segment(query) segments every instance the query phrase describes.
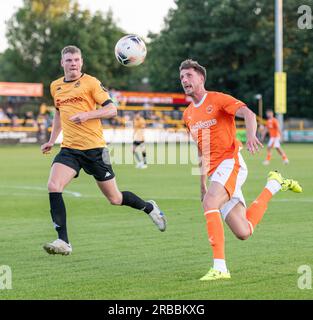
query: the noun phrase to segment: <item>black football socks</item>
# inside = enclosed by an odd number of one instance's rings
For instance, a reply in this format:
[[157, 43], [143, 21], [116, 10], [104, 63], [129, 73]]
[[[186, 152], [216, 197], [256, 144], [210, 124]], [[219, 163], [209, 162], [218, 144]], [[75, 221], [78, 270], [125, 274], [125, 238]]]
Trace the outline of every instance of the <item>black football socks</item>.
[[50, 207], [50, 211], [53, 223], [56, 230], [58, 234], [58, 238], [68, 243], [69, 243], [68, 239], [66, 223], [66, 210], [65, 206], [61, 192], [51, 192], [50, 194], [49, 192]]
[[133, 193], [128, 191], [123, 191], [122, 194], [123, 197], [122, 204], [123, 205], [129, 206], [135, 209], [141, 210], [148, 214], [153, 210], [153, 205], [150, 203], [143, 200]]
[[146, 157], [146, 151], [144, 151], [142, 152], [143, 160], [144, 164], [146, 165], [147, 164]]

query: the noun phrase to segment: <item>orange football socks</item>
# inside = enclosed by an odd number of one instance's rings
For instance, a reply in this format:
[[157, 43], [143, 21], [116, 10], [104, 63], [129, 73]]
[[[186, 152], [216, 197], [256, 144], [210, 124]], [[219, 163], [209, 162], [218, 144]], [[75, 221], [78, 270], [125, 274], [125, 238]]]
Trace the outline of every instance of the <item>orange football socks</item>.
[[210, 209], [204, 213], [206, 219], [206, 223], [209, 242], [210, 242], [213, 252], [213, 258], [216, 259], [225, 259], [224, 238], [224, 228], [219, 209]]
[[286, 160], [288, 160], [288, 159], [285, 153], [283, 151], [282, 155], [282, 159], [285, 161]]
[[256, 226], [261, 220], [267, 208], [268, 203], [272, 197], [272, 193], [266, 188], [265, 187], [259, 196], [258, 196], [256, 200], [252, 202], [250, 206], [247, 210], [246, 214], [247, 220], [252, 224], [248, 224], [250, 225], [251, 233], [252, 234], [254, 229]]

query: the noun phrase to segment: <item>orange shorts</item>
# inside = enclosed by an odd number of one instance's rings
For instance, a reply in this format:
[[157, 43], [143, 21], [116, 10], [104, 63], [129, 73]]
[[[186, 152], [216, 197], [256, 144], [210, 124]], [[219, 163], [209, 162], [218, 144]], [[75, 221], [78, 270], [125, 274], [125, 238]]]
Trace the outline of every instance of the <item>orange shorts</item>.
[[220, 210], [223, 218], [225, 220], [228, 214], [237, 203], [240, 202], [245, 206], [246, 206], [242, 191], [241, 189], [247, 177], [248, 173], [247, 167], [239, 151], [238, 154], [233, 158], [222, 161], [210, 177], [210, 181], [218, 182], [224, 186], [229, 195], [230, 200], [223, 205]]

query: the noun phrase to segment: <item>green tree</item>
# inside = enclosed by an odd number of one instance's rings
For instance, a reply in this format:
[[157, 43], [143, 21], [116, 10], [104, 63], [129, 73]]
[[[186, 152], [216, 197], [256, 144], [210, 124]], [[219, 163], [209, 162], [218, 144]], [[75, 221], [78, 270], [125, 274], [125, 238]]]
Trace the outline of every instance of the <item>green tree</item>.
[[60, 52], [63, 47], [70, 44], [76, 45], [81, 48], [84, 59], [84, 70], [100, 79], [108, 87], [115, 87], [119, 89], [126, 89], [134, 85], [135, 72], [119, 65], [114, 56], [114, 48], [116, 41], [125, 33], [116, 25], [111, 11], [104, 15], [97, 11], [93, 16], [88, 10], [81, 10], [77, 3], [69, 0], [24, 0], [24, 6], [17, 11], [8, 22], [7, 33], [9, 48], [0, 57], [1, 61], [0, 70], [0, 81], [14, 81], [43, 82], [45, 89], [45, 96], [50, 102], [49, 83], [56, 78], [62, 76], [62, 70], [60, 66]]
[[[312, 41], [313, 37], [313, 29], [302, 29], [298, 28], [298, 20], [300, 16], [298, 13], [298, 7], [302, 4], [295, 0], [284, 1], [284, 69], [287, 73], [287, 84], [288, 92], [287, 96], [288, 112], [288, 116], [299, 117], [308, 117], [313, 118], [313, 102], [312, 98], [313, 76], [313, 45]], [[313, 12], [313, 0], [306, 0], [303, 4], [309, 5]]]
[[[208, 90], [218, 90], [230, 93], [246, 102], [256, 111], [256, 105], [255, 94], [262, 93], [266, 107], [273, 107], [274, 93], [274, 0], [259, 1], [251, 0], [222, 0], [218, 1], [210, 0], [175, 0], [177, 8], [170, 10], [165, 21], [165, 26], [160, 34], [150, 34], [151, 42], [149, 48], [150, 53], [148, 66], [150, 82], [154, 90], [169, 91], [182, 91], [179, 80], [178, 68], [182, 60], [189, 58], [196, 60], [208, 69], [207, 86]], [[288, 73], [288, 111], [291, 116], [295, 114], [313, 117], [313, 103], [310, 98], [310, 87], [312, 87], [312, 69], [308, 69], [305, 59], [312, 61], [311, 46], [312, 30], [300, 31], [297, 26], [297, 9], [300, 3], [295, 0], [284, 0], [284, 25], [285, 69]], [[299, 103], [303, 107], [299, 113]]]

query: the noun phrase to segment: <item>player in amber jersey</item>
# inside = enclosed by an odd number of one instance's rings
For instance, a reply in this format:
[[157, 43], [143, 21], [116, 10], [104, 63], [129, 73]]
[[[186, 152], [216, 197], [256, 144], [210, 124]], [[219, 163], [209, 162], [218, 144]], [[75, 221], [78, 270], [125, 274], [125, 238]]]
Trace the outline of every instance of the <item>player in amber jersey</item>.
[[271, 152], [272, 148], [275, 148], [282, 158], [284, 164], [288, 164], [290, 162], [289, 161], [285, 153], [281, 147], [280, 143], [281, 137], [281, 132], [278, 120], [274, 117], [274, 114], [272, 110], [267, 110], [266, 113], [267, 119], [265, 129], [262, 133], [262, 137], [261, 140], [263, 141], [267, 132], [268, 132], [270, 138], [268, 143], [267, 150], [267, 156], [263, 163], [265, 165], [269, 165], [271, 158]]
[[[204, 281], [231, 278], [226, 265], [224, 242], [224, 231], [221, 216], [234, 234], [240, 239], [244, 240], [250, 237], [266, 211], [268, 203], [274, 194], [281, 190], [290, 190], [301, 193], [301, 188], [296, 181], [283, 178], [278, 172], [269, 172], [267, 185], [256, 199], [247, 209], [241, 188], [247, 177], [247, 167], [240, 153], [241, 143], [236, 138], [235, 116], [244, 118], [246, 127], [247, 139], [246, 145], [249, 152], [254, 155], [262, 145], [256, 136], [257, 124], [255, 114], [241, 101], [229, 95], [219, 92], [207, 91], [204, 86], [206, 77], [206, 69], [193, 60], [188, 59], [182, 62], [180, 68], [180, 80], [186, 95], [192, 97], [192, 102], [184, 112], [183, 118], [189, 133], [197, 144], [200, 161], [200, 175], [201, 197], [207, 229], [208, 238], [213, 251], [213, 267], [200, 280]], [[211, 182], [207, 188], [207, 178]]]
[[146, 126], [146, 122], [144, 118], [141, 116], [140, 112], [136, 112], [133, 121], [134, 134], [133, 137], [133, 153], [135, 158], [136, 164], [136, 168], [143, 169], [147, 168], [146, 151], [145, 145], [144, 130]]
[[50, 254], [57, 254], [68, 255], [73, 251], [68, 239], [66, 223], [66, 210], [62, 195], [63, 190], [72, 180], [78, 176], [81, 169], [94, 177], [98, 186], [106, 198], [114, 205], [124, 205], [146, 212], [161, 232], [166, 230], [166, 219], [154, 201], [145, 201], [130, 191], [120, 192], [117, 186], [108, 151], [105, 144], [101, 122], [101, 118], [111, 118], [117, 116], [117, 110], [108, 93], [99, 80], [82, 72], [83, 61], [80, 49], [74, 46], [66, 46], [61, 53], [61, 65], [64, 71], [64, 76], [51, 83], [51, 93], [56, 108], [51, 135], [49, 141], [41, 146], [42, 153], [49, 153], [62, 129], [63, 131], [63, 139], [60, 152], [55, 156], [51, 169], [48, 184], [51, 217], [58, 235], [58, 239], [44, 245], [44, 249]]

